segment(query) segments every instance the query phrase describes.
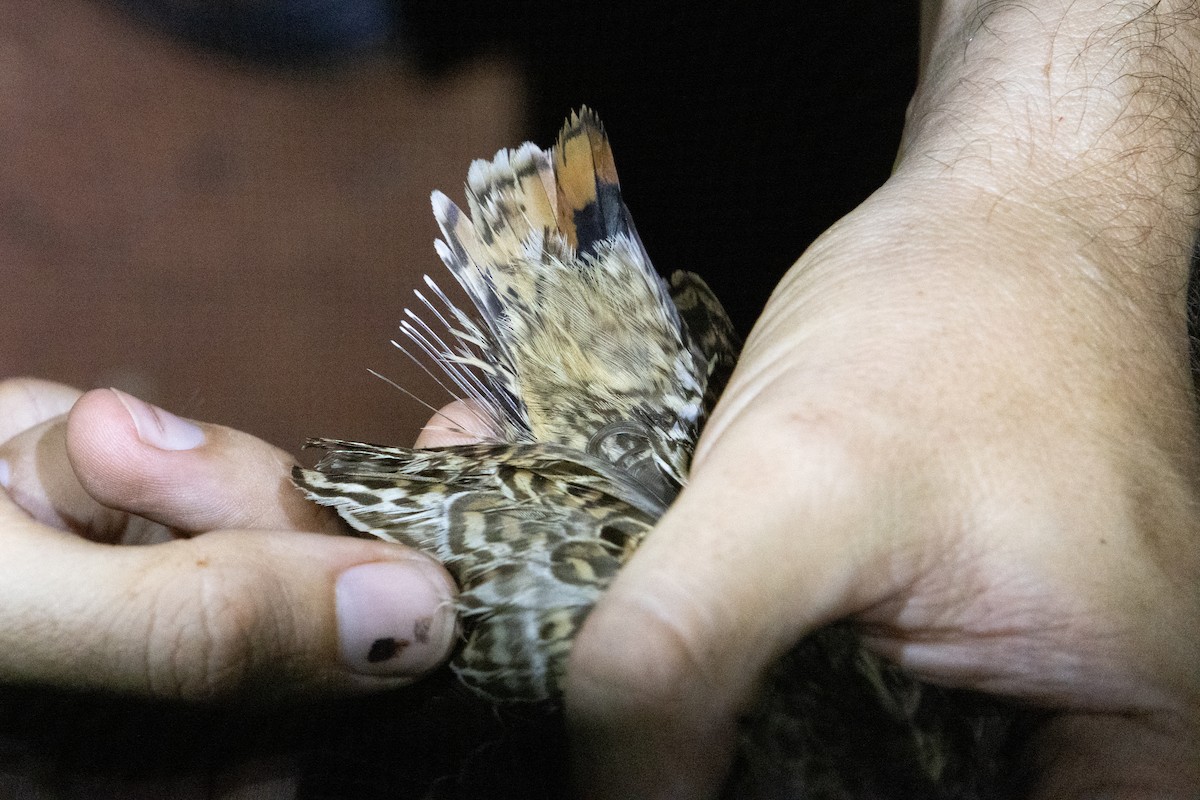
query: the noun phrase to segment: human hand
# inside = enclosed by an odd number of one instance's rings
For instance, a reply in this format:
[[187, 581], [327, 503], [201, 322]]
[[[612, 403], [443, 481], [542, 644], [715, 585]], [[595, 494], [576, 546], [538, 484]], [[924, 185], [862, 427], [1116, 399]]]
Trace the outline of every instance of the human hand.
[[[30, 380], [0, 381], [0, 605], [0, 681], [92, 689], [195, 700], [229, 695], [358, 692], [403, 685], [442, 661], [453, 646], [455, 625], [450, 578], [426, 556], [394, 545], [318, 533], [337, 530], [335, 522], [300, 496], [288, 479], [292, 458], [255, 438], [220, 426], [188, 422], [109, 389], [80, 394], [66, 387]], [[142, 548], [110, 545], [163, 542]]]
[[836, 618], [854, 618], [869, 644], [926, 680], [1019, 698], [1052, 710], [1029, 755], [1038, 797], [1195, 797], [1200, 790], [1200, 491], [1200, 437], [1188, 360], [1185, 294], [1196, 207], [1192, 142], [1197, 134], [1196, 21], [1159, 3], [1154, 11], [1107, 3], [992, 4], [950, 0], [941, 10], [895, 175], [878, 193], [819, 240], [784, 279], [756, 328], [696, 453], [689, 485], [589, 617], [572, 650], [567, 705], [577, 741], [579, 783], [588, 797], [695, 798], [713, 794], [728, 767], [736, 721], [766, 667], [809, 631]]

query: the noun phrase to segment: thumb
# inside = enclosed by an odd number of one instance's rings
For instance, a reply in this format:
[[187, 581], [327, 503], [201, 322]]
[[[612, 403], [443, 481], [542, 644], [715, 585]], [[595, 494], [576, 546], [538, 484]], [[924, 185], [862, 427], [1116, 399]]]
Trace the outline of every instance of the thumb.
[[[223, 428], [183, 420], [124, 395], [99, 390], [78, 401], [67, 426], [66, 447], [83, 487], [106, 505], [153, 518], [173, 528], [209, 534], [152, 546], [116, 547], [89, 542], [35, 522], [2, 491], [0, 497], [0, 680], [45, 683], [194, 699], [254, 690], [261, 692], [373, 690], [406, 683], [446, 658], [456, 636], [451, 583], [441, 568], [422, 554], [386, 543], [280, 530], [298, 527], [323, 528], [322, 518], [307, 513], [297, 492], [284, 490], [290, 458], [259, 440]], [[46, 456], [40, 468], [61, 467], [60, 458]]]
[[874, 554], [865, 533], [873, 527], [858, 499], [866, 491], [841, 443], [833, 437], [765, 441], [746, 425], [730, 427], [694, 471], [691, 482], [591, 613], [573, 646], [568, 674], [567, 706], [577, 751], [576, 778], [588, 797], [697, 798], [715, 795], [731, 761], [738, 716], [745, 711], [765, 670], [808, 630], [871, 603], [875, 598], [859, 596], [852, 578]]
[[407, 683], [446, 657], [455, 635], [449, 588], [428, 560], [376, 543], [311, 534], [267, 532], [224, 532], [152, 546], [116, 547], [91, 543], [30, 522], [9, 499], [0, 498], [0, 680], [132, 693], [177, 699], [200, 700], [231, 694], [372, 690]]

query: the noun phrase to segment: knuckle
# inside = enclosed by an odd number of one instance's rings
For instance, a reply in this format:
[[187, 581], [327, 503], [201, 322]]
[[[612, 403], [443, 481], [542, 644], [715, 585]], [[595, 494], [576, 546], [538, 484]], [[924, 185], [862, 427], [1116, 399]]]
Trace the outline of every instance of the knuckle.
[[266, 571], [245, 567], [211, 566], [199, 557], [188, 577], [181, 580], [178, 575], [156, 591], [148, 618], [145, 661], [150, 693], [158, 696], [191, 701], [207, 701], [245, 694], [262, 685], [283, 668], [289, 648], [289, 629], [285, 617], [264, 600], [275, 595], [271, 585], [275, 580]]
[[595, 621], [601, 624], [586, 626], [572, 649], [567, 676], [568, 709], [579, 719], [611, 717], [679, 718], [697, 713], [696, 703], [703, 705], [718, 694], [705, 660], [682, 627], [665, 617], [638, 607], [615, 609], [610, 607], [603, 610], [604, 617]]
[[37, 386], [41, 382], [33, 378], [15, 377], [0, 379], [0, 408], [27, 403], [34, 393]]
[[63, 385], [31, 378], [0, 378], [0, 443], [20, 432], [66, 412], [74, 398], [79, 397], [79, 392]]

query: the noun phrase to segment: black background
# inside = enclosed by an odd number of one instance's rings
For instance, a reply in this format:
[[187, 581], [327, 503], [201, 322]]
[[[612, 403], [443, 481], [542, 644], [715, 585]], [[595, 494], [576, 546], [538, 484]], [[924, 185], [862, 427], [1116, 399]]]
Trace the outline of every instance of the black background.
[[896, 153], [906, 105], [916, 80], [917, 3], [840, 0], [836, 3], [710, 4], [617, 1], [599, 4], [423, 2], [405, 4], [401, 40], [418, 55], [422, 68], [436, 73], [485, 48], [511, 53], [526, 67], [532, 89], [529, 131], [540, 144], [550, 144], [568, 110], [587, 103], [600, 113], [613, 143], [624, 194], [651, 257], [663, 273], [683, 268], [702, 274], [745, 332], [781, 275], [816, 236], [885, 181]]

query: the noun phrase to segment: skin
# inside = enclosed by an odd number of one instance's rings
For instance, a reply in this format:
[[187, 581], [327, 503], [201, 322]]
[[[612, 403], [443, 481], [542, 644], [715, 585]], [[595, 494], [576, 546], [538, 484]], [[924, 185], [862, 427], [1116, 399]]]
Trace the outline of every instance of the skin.
[[[1183, 3], [1039, 2], [1001, 4], [965, 1], [926, 6], [925, 63], [894, 177], [813, 245], [783, 280], [747, 344], [742, 361], [699, 446], [690, 484], [590, 617], [573, 650], [568, 699], [583, 795], [598, 798], [700, 798], [715, 793], [729, 760], [734, 722], [764, 668], [808, 631], [835, 618], [854, 617], [878, 649], [929, 680], [1018, 697], [1054, 711], [1028, 755], [1037, 776], [1035, 797], [1194, 798], [1200, 790], [1200, 546], [1197, 525], [1200, 432], [1189, 365], [1185, 295], [1196, 208], [1199, 24]], [[62, 425], [70, 391], [23, 384], [5, 449], [25, 514], [0, 495], [8, 592], [27, 587], [21, 604], [0, 601], [2, 677], [205, 697], [235, 691], [250, 675], [205, 667], [242, 646], [251, 665], [274, 664], [285, 685], [355, 688], [334, 665], [330, 614], [300, 614], [309, 599], [327, 610], [332, 571], [360, 559], [411, 558], [361, 541], [283, 536], [282, 529], [324, 527], [279, 489], [288, 457], [251, 438], [209, 426], [204, 446], [186, 451], [145, 450], [106, 392], [85, 395]], [[158, 640], [133, 634], [101, 670], [79, 675], [57, 661], [56, 638], [32, 633], [68, 629], [75, 648], [114, 634], [113, 617], [138, 613], [127, 601], [93, 604], [91, 627], [70, 622], [81, 595], [139, 580], [177, 581], [200, 558], [229, 581], [170, 584], [186, 599], [215, 584], [224, 609], [216, 627], [150, 627], [177, 644], [161, 675], [146, 654]], [[112, 507], [188, 532], [218, 530], [136, 555], [116, 555], [53, 530], [66, 526], [111, 538], [137, 528]], [[95, 585], [38, 590], [42, 575], [67, 566], [97, 571]], [[256, 601], [246, 571], [276, 594]]]
[[[453, 580], [427, 556], [401, 547], [329, 534], [340, 531], [332, 517], [301, 498], [288, 481], [292, 457], [255, 437], [215, 425], [197, 424], [203, 440], [188, 449], [167, 449], [147, 442], [146, 419], [130, 413], [140, 402], [107, 389], [81, 394], [60, 384], [17, 379], [0, 382], [0, 457], [8, 473], [0, 500], [4, 577], [0, 595], [0, 680], [120, 692], [193, 701], [271, 696], [359, 693], [404, 685], [445, 660], [454, 645], [453, 624], [435, 625], [430, 641], [413, 649], [391, 674], [366, 674], [339, 649], [337, 587], [347, 571], [367, 564], [403, 564], [415, 569], [411, 602], [437, 608], [453, 597]], [[171, 416], [155, 408], [150, 424]], [[110, 547], [154, 542], [154, 547]]]

